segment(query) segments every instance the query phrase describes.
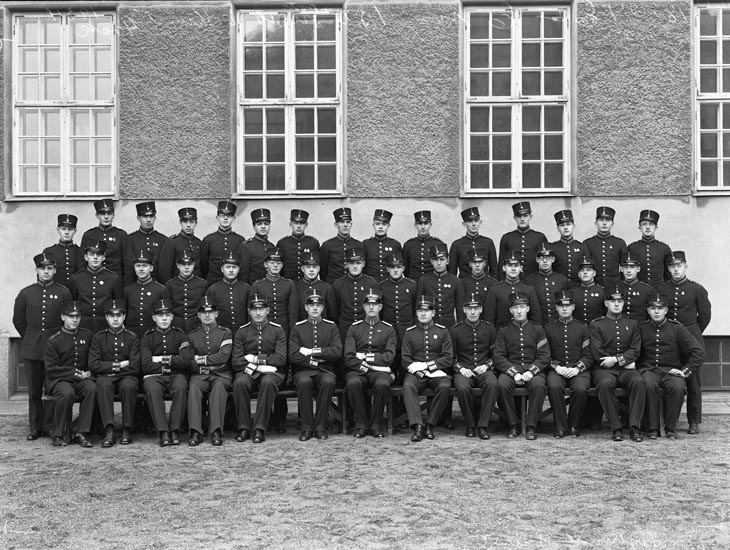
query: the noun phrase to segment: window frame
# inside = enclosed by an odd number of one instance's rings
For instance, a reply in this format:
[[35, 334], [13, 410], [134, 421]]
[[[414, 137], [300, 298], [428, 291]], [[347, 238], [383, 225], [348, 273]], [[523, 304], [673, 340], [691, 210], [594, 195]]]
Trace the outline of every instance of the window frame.
[[[47, 12], [20, 11], [12, 13], [11, 30], [13, 41], [12, 53], [11, 102], [12, 115], [11, 166], [12, 173], [9, 199], [45, 199], [49, 198], [72, 199], [116, 196], [118, 188], [118, 49], [117, 14], [113, 11], [86, 12], [70, 10]], [[60, 36], [60, 97], [56, 99], [44, 99], [30, 100], [20, 98], [21, 48], [17, 39], [20, 31], [20, 20], [31, 18], [40, 21], [44, 19], [59, 19], [61, 23]], [[39, 114], [50, 109], [58, 110], [60, 119], [59, 150], [60, 189], [56, 191], [39, 190], [29, 191], [22, 189], [21, 172], [21, 115], [23, 110], [37, 109]], [[111, 99], [74, 99], [71, 91], [72, 71], [71, 58], [73, 49], [81, 44], [72, 44], [72, 19], [110, 18], [111, 38], [109, 42]], [[72, 170], [74, 166], [89, 166], [89, 184], [96, 183], [90, 173], [99, 165], [106, 167], [107, 163], [92, 162], [84, 163], [72, 163], [72, 144], [75, 138], [72, 133], [72, 113], [82, 111], [108, 111], [110, 115], [109, 154], [110, 190], [73, 191], [72, 186]], [[92, 134], [90, 129], [89, 134], [84, 136], [89, 142], [89, 157], [98, 134]], [[41, 154], [39, 150], [37, 166], [42, 170]], [[39, 130], [39, 139], [44, 135]], [[89, 69], [89, 75], [96, 74]]]
[[[572, 89], [572, 26], [570, 5], [557, 4], [530, 4], [514, 6], [465, 6], [463, 13], [462, 92], [463, 124], [462, 128], [463, 146], [463, 196], [563, 196], [571, 194], [573, 166]], [[539, 12], [562, 12], [562, 63], [559, 67], [562, 72], [562, 89], [564, 93], [559, 95], [522, 95], [522, 71], [527, 68], [543, 73], [553, 67], [541, 63], [538, 67], [522, 66], [522, 46], [527, 40], [521, 34], [523, 14]], [[493, 135], [492, 127], [486, 132], [471, 132], [472, 111], [474, 107], [510, 107], [510, 131], [503, 134], [511, 136], [510, 157], [504, 164], [510, 166], [510, 188], [472, 187], [471, 172], [473, 162], [481, 159], [471, 159], [471, 138], [476, 135]], [[510, 14], [510, 20], [514, 31], [509, 39], [510, 51], [510, 95], [475, 95], [470, 93], [472, 72], [492, 74], [493, 66], [471, 68], [471, 44], [488, 43], [491, 51], [495, 39], [491, 37], [483, 42], [471, 38], [471, 16], [495, 13]], [[553, 133], [545, 129], [544, 112], [540, 115], [541, 129], [536, 132], [522, 129], [524, 107], [547, 107], [562, 106], [562, 186], [558, 188], [545, 187], [545, 160], [544, 144], [544, 137]], [[540, 159], [522, 159], [524, 135], [537, 135], [541, 136]], [[522, 172], [524, 164], [533, 164], [539, 160], [541, 187], [528, 187], [524, 185]], [[489, 157], [483, 164], [490, 167], [489, 186], [493, 185], [492, 173], [493, 150], [490, 144]], [[540, 44], [546, 44], [544, 35], [539, 37]]]
[[[238, 9], [236, 15], [236, 154], [236, 195], [242, 197], [253, 197], [286, 198], [298, 196], [339, 197], [344, 195], [344, 80], [344, 60], [343, 47], [344, 41], [343, 12], [342, 8], [294, 8]], [[285, 15], [284, 46], [284, 98], [244, 98], [244, 49], [245, 45], [243, 28], [244, 16], [262, 16]], [[335, 98], [297, 98], [295, 91], [295, 31], [294, 18], [299, 15], [332, 15], [335, 19]], [[295, 116], [297, 109], [303, 107], [335, 109], [335, 162], [336, 180], [335, 189], [297, 189], [296, 184], [296, 140], [297, 136]], [[244, 144], [246, 136], [244, 126], [244, 111], [250, 107], [265, 109], [275, 108], [284, 110], [284, 171], [285, 175], [284, 190], [266, 190], [266, 177], [263, 178], [263, 189], [246, 189]], [[270, 163], [264, 157], [258, 165], [265, 167]], [[316, 157], [312, 163], [316, 170], [320, 161]], [[328, 133], [314, 133], [315, 137], [333, 135]], [[262, 129], [262, 139], [269, 135]], [[262, 39], [261, 44], [265, 46], [267, 42]], [[316, 47], [318, 40], [311, 43]], [[319, 72], [315, 67], [313, 74]]]

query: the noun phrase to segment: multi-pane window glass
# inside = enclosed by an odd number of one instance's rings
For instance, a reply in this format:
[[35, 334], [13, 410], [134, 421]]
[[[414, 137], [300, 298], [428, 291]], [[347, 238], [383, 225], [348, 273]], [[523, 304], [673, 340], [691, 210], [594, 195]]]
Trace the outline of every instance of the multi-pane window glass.
[[114, 193], [115, 164], [114, 118], [115, 114], [114, 80], [115, 62], [114, 16], [110, 14], [80, 15], [15, 15], [13, 22], [13, 48], [14, 56], [13, 93], [14, 106], [13, 173], [15, 195], [104, 195]]
[[698, 7], [696, 20], [697, 48], [697, 84], [696, 95], [698, 115], [697, 125], [699, 133], [696, 148], [696, 189], [701, 190], [730, 190], [730, 9], [719, 7]]
[[569, 189], [569, 49], [568, 12], [566, 8], [477, 8], [466, 10], [465, 25], [467, 39], [465, 97], [465, 148], [466, 160], [465, 179], [467, 192], [546, 192], [565, 191]]
[[239, 11], [239, 159], [239, 193], [336, 193], [341, 191], [340, 157], [341, 137], [341, 13], [336, 10], [318, 10], [314, 12], [295, 11]]

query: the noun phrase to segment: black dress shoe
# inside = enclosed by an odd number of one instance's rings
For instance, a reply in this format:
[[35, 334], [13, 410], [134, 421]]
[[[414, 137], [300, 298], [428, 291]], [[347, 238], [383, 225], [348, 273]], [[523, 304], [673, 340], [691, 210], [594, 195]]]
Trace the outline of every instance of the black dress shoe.
[[115, 433], [113, 426], [108, 426], [106, 429], [104, 438], [101, 446], [104, 448], [109, 448], [114, 446], [116, 442], [116, 438]]
[[177, 446], [181, 444], [179, 433], [177, 430], [173, 430], [170, 435], [170, 442], [172, 446]]
[[656, 440], [658, 437], [658, 431], [656, 430], [649, 430], [647, 433], [647, 435], [648, 439], [652, 440]]
[[613, 431], [612, 436], [612, 440], [616, 442], [619, 442], [624, 440], [623, 431], [620, 429], [618, 429]]
[[557, 439], [561, 439], [565, 437], [566, 436], [566, 432], [562, 430], [557, 430], [553, 433], [553, 437]]
[[435, 439], [435, 437], [432, 424], [426, 424], [425, 427], [425, 438], [431, 440]]
[[698, 423], [694, 422], [690, 422], [689, 425], [687, 432], [688, 434], [692, 434], [692, 435], [701, 433], [700, 432], [700, 431]]
[[84, 448], [89, 448], [93, 447], [93, 445], [85, 435], [81, 433], [78, 433], [73, 436], [73, 441], [77, 443], [79, 445]]
[[413, 428], [413, 433], [411, 437], [411, 441], [414, 442], [419, 442], [423, 440], [424, 434], [424, 430], [423, 425], [419, 424], [415, 424]]
[[354, 437], [359, 439], [363, 438], [367, 435], [368, 431], [365, 429], [359, 428], [357, 429], [356, 429], [354, 433]]
[[315, 437], [320, 440], [326, 440], [328, 439], [328, 435], [326, 431], [322, 430], [316, 430], [314, 433]]
[[165, 431], [160, 431], [159, 434], [159, 446], [162, 447], [166, 447], [171, 445], [169, 433]]
[[665, 438], [669, 440], [677, 440], [678, 438], [676, 431], [672, 430], [667, 430], [665, 433]]
[[33, 441], [36, 440], [42, 436], [42, 431], [40, 430], [34, 430], [30, 432], [29, 432], [26, 439], [29, 441]]
[[132, 443], [133, 439], [132, 440], [131, 429], [129, 428], [123, 428], [122, 435], [120, 441], [121, 445], [128, 445]]
[[579, 428], [575, 427], [571, 427], [570, 430], [569, 435], [573, 437], [579, 437], [581, 434]]
[[211, 443], [214, 446], [221, 446], [223, 443], [223, 439], [220, 430], [215, 429], [210, 435]]
[[310, 430], [304, 430], [300, 432], [299, 437], [299, 441], [306, 441], [310, 440], [313, 436], [313, 432]]
[[488, 440], [490, 439], [490, 435], [488, 429], [484, 427], [478, 427], [478, 437], [482, 440]]
[[529, 441], [536, 440], [537, 436], [535, 432], [535, 428], [533, 427], [527, 427], [526, 430], [526, 440], [531, 440]]
[[634, 427], [630, 429], [630, 439], [635, 442], [641, 442], [643, 441], [643, 437], [642, 437], [639, 429]]
[[473, 438], [476, 435], [474, 427], [467, 427], [465, 432], [465, 436], [469, 438]]
[[66, 447], [67, 445], [63, 437], [55, 436], [52, 439], [52, 446], [57, 447]]
[[256, 444], [261, 443], [265, 441], [265, 431], [262, 429], [255, 429], [254, 433], [253, 442], [254, 443]]
[[189, 446], [197, 446], [201, 444], [202, 440], [202, 435], [198, 432], [195, 430], [191, 429], [190, 432], [190, 436], [188, 442]]
[[243, 442], [249, 439], [250, 435], [250, 430], [246, 429], [240, 429], [234, 439], [238, 442]]
[[519, 430], [517, 426], [518, 425], [511, 425], [507, 434], [507, 438], [512, 439], [516, 439], [519, 435]]

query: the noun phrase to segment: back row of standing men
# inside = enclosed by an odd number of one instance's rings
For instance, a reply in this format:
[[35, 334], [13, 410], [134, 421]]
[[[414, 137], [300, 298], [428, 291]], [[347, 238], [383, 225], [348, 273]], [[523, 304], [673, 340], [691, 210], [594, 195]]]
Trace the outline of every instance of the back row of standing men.
[[[352, 217], [349, 207], [333, 211], [337, 235], [321, 244], [305, 232], [309, 215], [304, 210], [291, 210], [291, 234], [274, 245], [268, 239], [271, 217], [268, 209], [255, 209], [251, 215], [256, 235], [246, 240], [232, 230], [237, 205], [221, 200], [217, 209], [218, 230], [201, 240], [193, 236], [198, 214], [192, 207], [179, 210], [181, 232], [168, 239], [154, 230], [156, 212], [154, 202], [137, 204], [140, 229], [128, 235], [113, 225], [114, 203], [106, 199], [95, 203], [100, 225], [84, 234], [81, 248], [72, 243], [77, 221], [71, 214], [59, 215], [60, 242], [43, 252], [54, 257], [57, 270], [56, 280], [69, 287], [72, 298], [81, 302], [81, 323], [95, 332], [106, 328], [104, 305], [109, 299], [126, 298], [126, 326], [141, 336], [153, 326], [151, 303], [164, 296], [171, 299], [176, 324], [188, 332], [198, 326], [197, 303], [204, 294], [215, 300], [219, 310], [219, 324], [233, 331], [248, 320], [247, 299], [249, 293], [268, 297], [274, 321], [287, 328], [305, 317], [306, 293], [316, 289], [327, 297], [325, 317], [337, 322], [343, 343], [349, 326], [363, 318], [364, 295], [371, 287], [382, 287], [383, 318], [397, 328], [399, 349], [404, 331], [414, 324], [415, 296], [434, 296], [435, 321], [449, 327], [464, 318], [464, 296], [477, 292], [482, 301], [482, 317], [498, 327], [510, 321], [509, 296], [522, 291], [529, 299], [531, 319], [544, 325], [556, 318], [555, 292], [574, 287], [577, 318], [587, 323], [603, 314], [604, 295], [598, 281], [609, 287], [623, 284], [627, 315], [647, 319], [646, 301], [652, 286], [661, 290], [672, 303], [669, 310], [701, 340], [701, 333], [709, 322], [709, 302], [702, 286], [667, 272], [675, 259], [685, 257], [654, 237], [660, 215], [642, 210], [639, 223], [643, 239], [630, 245], [610, 234], [615, 212], [609, 207], [598, 208], [596, 219], [597, 235], [581, 243], [572, 238], [574, 219], [569, 209], [554, 214], [562, 238], [549, 244], [545, 235], [530, 228], [531, 205], [523, 201], [512, 206], [517, 228], [501, 237], [498, 260], [493, 240], [479, 234], [481, 221], [477, 207], [461, 212], [466, 234], [448, 247], [431, 233], [431, 212], [415, 212], [417, 235], [402, 245], [387, 235], [392, 213], [377, 209], [373, 218], [374, 236], [361, 242], [351, 237]], [[691, 430], [701, 421], [699, 376], [693, 377], [697, 389], [690, 388], [688, 415]], [[40, 351], [29, 342], [20, 353], [26, 359]], [[31, 412], [31, 434], [38, 430]], [[166, 285], [153, 282], [155, 276]]]

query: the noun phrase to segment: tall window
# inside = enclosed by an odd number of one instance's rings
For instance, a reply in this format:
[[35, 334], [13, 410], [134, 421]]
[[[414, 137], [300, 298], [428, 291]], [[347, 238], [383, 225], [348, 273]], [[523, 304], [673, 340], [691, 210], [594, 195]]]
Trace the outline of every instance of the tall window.
[[13, 21], [13, 193], [17, 196], [63, 196], [108, 195], [114, 193], [116, 176], [115, 109], [115, 45], [114, 16], [110, 14], [53, 14], [15, 14]]
[[465, 148], [465, 191], [469, 193], [564, 192], [569, 190], [570, 175], [569, 148], [570, 142], [569, 75], [569, 13], [567, 8], [530, 7], [521, 8], [497, 7], [465, 9]]
[[238, 191], [243, 194], [273, 194], [342, 193], [341, 143], [342, 139], [341, 86], [341, 14], [340, 10], [283, 10], [279, 11], [240, 11], [238, 15]]
[[698, 115], [696, 123], [699, 133], [695, 148], [696, 186], [697, 191], [730, 191], [730, 9], [710, 6], [697, 7], [695, 20], [696, 74], [695, 80], [696, 104]]

